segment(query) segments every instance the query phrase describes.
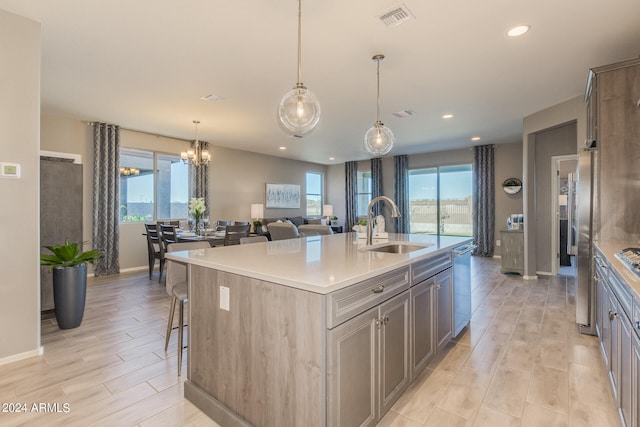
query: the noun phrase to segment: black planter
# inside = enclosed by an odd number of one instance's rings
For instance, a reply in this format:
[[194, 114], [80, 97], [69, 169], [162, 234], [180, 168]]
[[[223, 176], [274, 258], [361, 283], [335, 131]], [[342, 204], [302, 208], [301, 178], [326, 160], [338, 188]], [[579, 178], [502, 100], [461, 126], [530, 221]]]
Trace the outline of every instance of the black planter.
[[55, 313], [58, 325], [62, 329], [70, 329], [80, 326], [83, 318], [86, 296], [87, 264], [80, 264], [73, 267], [55, 267], [53, 270], [53, 288], [55, 309]]

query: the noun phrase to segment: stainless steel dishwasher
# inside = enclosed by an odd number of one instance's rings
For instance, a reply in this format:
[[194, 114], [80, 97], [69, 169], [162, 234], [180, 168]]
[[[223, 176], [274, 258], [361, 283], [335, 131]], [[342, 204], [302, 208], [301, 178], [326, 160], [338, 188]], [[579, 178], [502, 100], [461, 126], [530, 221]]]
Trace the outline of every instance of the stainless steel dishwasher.
[[468, 325], [471, 318], [471, 271], [471, 252], [477, 247], [472, 244], [467, 244], [453, 249], [454, 266], [453, 273], [454, 287], [453, 291], [454, 295], [454, 337], [458, 335], [463, 328]]

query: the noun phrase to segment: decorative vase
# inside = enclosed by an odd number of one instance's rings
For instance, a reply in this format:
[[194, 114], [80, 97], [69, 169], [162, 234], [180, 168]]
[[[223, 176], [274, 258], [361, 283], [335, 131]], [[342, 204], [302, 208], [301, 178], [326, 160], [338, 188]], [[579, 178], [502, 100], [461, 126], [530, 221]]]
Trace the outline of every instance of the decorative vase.
[[86, 297], [87, 264], [83, 263], [72, 267], [55, 267], [53, 270], [53, 287], [55, 310], [55, 315], [60, 329], [71, 329], [80, 326], [82, 321], [84, 312]]
[[197, 234], [201, 233], [200, 232], [201, 216], [197, 215], [194, 215], [194, 227], [193, 232], [195, 232]]

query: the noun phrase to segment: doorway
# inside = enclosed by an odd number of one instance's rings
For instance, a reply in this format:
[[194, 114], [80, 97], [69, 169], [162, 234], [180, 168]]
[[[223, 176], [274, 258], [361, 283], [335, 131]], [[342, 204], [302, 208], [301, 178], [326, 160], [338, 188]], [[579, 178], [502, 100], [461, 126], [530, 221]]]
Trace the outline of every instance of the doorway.
[[552, 224], [551, 237], [552, 245], [555, 249], [552, 253], [552, 273], [559, 276], [572, 277], [577, 277], [576, 260], [576, 234], [577, 230], [576, 215], [576, 200], [577, 182], [576, 177], [577, 155], [552, 156], [552, 216], [555, 220]]

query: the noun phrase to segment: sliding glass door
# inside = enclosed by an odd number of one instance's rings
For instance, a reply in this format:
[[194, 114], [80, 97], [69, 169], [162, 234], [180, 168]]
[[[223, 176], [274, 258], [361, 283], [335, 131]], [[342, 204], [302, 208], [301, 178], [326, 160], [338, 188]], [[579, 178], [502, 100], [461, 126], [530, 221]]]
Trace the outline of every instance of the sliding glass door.
[[472, 236], [472, 222], [471, 218], [472, 206], [472, 164], [437, 167], [409, 170], [409, 211], [410, 233], [418, 233], [463, 236]]

